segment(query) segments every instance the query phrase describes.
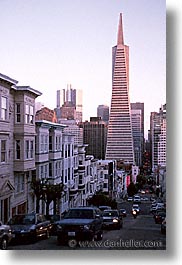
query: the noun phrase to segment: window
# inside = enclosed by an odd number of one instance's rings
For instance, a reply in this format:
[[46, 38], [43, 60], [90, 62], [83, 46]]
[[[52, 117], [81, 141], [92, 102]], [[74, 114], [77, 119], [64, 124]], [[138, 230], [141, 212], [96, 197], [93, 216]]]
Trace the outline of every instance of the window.
[[47, 177], [48, 179], [48, 165], [45, 165], [45, 175], [44, 173], [46, 179]]
[[16, 149], [15, 153], [16, 151], [15, 155], [15, 159], [20, 159], [20, 149], [21, 151], [20, 144], [20, 140], [16, 140], [16, 142], [15, 151]]
[[52, 177], [52, 163], [49, 163], [49, 176]]
[[29, 105], [26, 105], [25, 110], [25, 123], [27, 123], [28, 125], [29, 121]]
[[33, 124], [34, 120], [34, 111], [33, 106], [30, 106], [30, 123]]
[[17, 123], [21, 122], [21, 114], [20, 107], [20, 103], [17, 103], [16, 106], [16, 111], [15, 109], [16, 113], [16, 121]]
[[52, 136], [49, 136], [49, 151], [52, 151]]
[[26, 104], [25, 109], [25, 123], [28, 124], [33, 124], [34, 122], [34, 110], [33, 106]]
[[24, 190], [24, 185], [25, 187], [24, 182], [24, 176], [22, 175], [16, 175], [15, 178], [15, 189], [17, 193], [23, 192]]
[[45, 151], [48, 152], [48, 135], [45, 135]]
[[1, 119], [3, 120], [7, 120], [7, 98], [2, 96], [1, 99]]
[[30, 158], [33, 158], [34, 149], [34, 145], [33, 141], [30, 141]]
[[45, 151], [44, 150], [44, 135], [41, 135], [41, 152]]
[[29, 157], [29, 141], [27, 139], [26, 144], [26, 159], [30, 158]]
[[44, 177], [44, 166], [41, 166], [41, 173], [40, 171], [41, 175], [41, 179], [45, 178]]
[[7, 148], [6, 144], [7, 146], [6, 140], [1, 140], [1, 160], [0, 161], [3, 163], [7, 162], [6, 161]]
[[30, 159], [34, 158], [34, 141], [30, 140], [26, 140], [25, 143], [25, 159]]

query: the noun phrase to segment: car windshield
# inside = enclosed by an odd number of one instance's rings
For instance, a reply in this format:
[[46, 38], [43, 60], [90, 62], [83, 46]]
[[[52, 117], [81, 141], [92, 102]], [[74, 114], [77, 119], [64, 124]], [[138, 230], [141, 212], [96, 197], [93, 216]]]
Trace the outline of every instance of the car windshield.
[[93, 219], [93, 212], [92, 210], [84, 209], [85, 210], [78, 209], [74, 209], [69, 211], [68, 212], [65, 216], [65, 219], [71, 219], [69, 218], [74, 219]]
[[25, 225], [34, 224], [35, 222], [35, 216], [33, 215], [15, 215], [9, 222], [10, 225]]
[[104, 212], [103, 215], [105, 217], [114, 217], [118, 216], [118, 213], [115, 211], [110, 212], [112, 211], [106, 211], [108, 212]]
[[162, 217], [166, 216], [166, 213], [162, 212], [157, 213], [158, 216], [162, 216]]

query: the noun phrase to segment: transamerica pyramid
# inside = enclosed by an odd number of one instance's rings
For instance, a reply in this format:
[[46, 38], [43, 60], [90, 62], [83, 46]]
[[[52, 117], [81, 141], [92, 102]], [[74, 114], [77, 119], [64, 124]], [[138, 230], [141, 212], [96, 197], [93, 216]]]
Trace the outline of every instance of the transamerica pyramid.
[[129, 88], [129, 47], [124, 44], [123, 28], [122, 21], [122, 14], [120, 14], [119, 24], [118, 28], [117, 45], [112, 48], [112, 94], [110, 111], [110, 115], [108, 127], [106, 154], [105, 159], [112, 160], [123, 160], [125, 163], [134, 164], [134, 154], [132, 133], [132, 129], [130, 109]]

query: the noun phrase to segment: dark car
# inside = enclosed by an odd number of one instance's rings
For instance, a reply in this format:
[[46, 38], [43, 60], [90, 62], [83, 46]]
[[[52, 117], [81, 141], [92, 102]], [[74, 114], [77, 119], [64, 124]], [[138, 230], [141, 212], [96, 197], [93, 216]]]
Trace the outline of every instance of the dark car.
[[162, 211], [159, 211], [154, 214], [154, 219], [156, 224], [161, 224], [165, 218], [166, 216], [166, 212]]
[[105, 210], [111, 210], [111, 207], [109, 206], [105, 206], [101, 205], [103, 206], [99, 206], [99, 209], [103, 212]]
[[12, 231], [13, 239], [18, 241], [21, 240], [35, 241], [39, 238], [43, 236], [47, 238], [49, 238], [51, 226], [50, 221], [47, 220], [45, 216], [41, 214], [30, 213], [28, 214], [22, 214], [16, 215], [10, 219], [8, 223], [10, 226]]
[[122, 228], [123, 224], [122, 215], [121, 217], [118, 210], [105, 210], [103, 213], [103, 229], [106, 228], [114, 228], [118, 229]]
[[54, 214], [56, 215], [46, 215], [46, 219], [50, 221], [51, 225], [50, 226], [50, 234], [53, 235], [57, 235], [57, 226], [56, 222], [60, 220], [61, 220], [61, 216], [58, 214]]
[[8, 246], [12, 239], [12, 235], [10, 226], [8, 225], [4, 225], [1, 221], [0, 224], [0, 249], [5, 250], [9, 247]]
[[120, 208], [119, 213], [122, 217], [126, 217], [127, 215], [126, 209], [121, 209]]
[[166, 218], [162, 221], [161, 226], [161, 232], [162, 234], [166, 234]]
[[102, 238], [103, 231], [102, 230], [102, 222], [103, 220], [101, 211], [98, 208], [94, 207], [79, 207], [75, 208], [71, 208], [62, 220], [56, 222], [57, 226], [57, 239], [60, 244], [63, 243], [68, 242], [68, 245], [72, 246], [72, 247], [77, 245], [80, 241], [91, 240], [95, 239], [97, 240], [101, 240]]

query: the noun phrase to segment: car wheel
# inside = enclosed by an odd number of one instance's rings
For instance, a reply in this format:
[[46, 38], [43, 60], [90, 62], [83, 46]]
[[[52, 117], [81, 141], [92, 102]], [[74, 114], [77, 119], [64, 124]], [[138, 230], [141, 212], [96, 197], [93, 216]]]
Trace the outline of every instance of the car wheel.
[[8, 241], [6, 237], [3, 237], [1, 243], [0, 247], [1, 247], [2, 250], [6, 250], [8, 246]]
[[78, 245], [78, 243], [76, 239], [72, 239], [68, 240], [68, 246], [71, 248], [76, 248]]
[[46, 239], [49, 239], [50, 237], [50, 233], [48, 229], [46, 232]]
[[102, 240], [103, 236], [103, 232], [101, 230], [96, 236], [96, 241]]

